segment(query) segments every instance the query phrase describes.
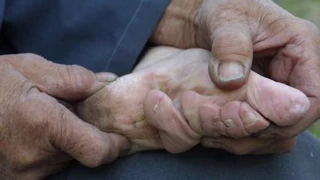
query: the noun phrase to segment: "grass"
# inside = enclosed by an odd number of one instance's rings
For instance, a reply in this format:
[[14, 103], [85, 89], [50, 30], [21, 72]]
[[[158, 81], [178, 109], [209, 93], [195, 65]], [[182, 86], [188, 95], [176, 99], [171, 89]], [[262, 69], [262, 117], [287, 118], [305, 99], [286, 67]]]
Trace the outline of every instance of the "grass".
[[[308, 20], [314, 23], [320, 27], [320, 0], [278, 0], [278, 4], [287, 10], [291, 13], [297, 16]], [[314, 135], [316, 137], [320, 140], [320, 120], [317, 122], [311, 127], [309, 129]]]
[[293, 14], [297, 16], [308, 20], [320, 26], [320, 0], [277, 0], [279, 1], [279, 5], [283, 7], [287, 10]]

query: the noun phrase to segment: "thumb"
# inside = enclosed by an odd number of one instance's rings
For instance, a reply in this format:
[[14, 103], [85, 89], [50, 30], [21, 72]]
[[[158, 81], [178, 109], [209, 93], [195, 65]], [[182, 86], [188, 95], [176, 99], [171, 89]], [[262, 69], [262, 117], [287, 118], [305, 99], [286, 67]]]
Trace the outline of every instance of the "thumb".
[[92, 72], [80, 66], [74, 65], [63, 65], [54, 63], [47, 60], [37, 55], [31, 54], [21, 54], [17, 55], [9, 55], [2, 57], [7, 61], [15, 67], [19, 71], [29, 80], [35, 84], [39, 90], [57, 98], [74, 101], [75, 100], [81, 100], [91, 95], [100, 90], [107, 84], [108, 80], [112, 81], [115, 75], [110, 73], [105, 73], [96, 75]]
[[247, 27], [241, 24], [225, 24], [214, 30], [212, 34], [212, 53], [213, 57], [209, 64], [209, 72], [210, 76], [213, 81], [219, 88], [227, 90], [233, 90], [238, 88], [242, 86], [247, 80], [251, 67], [253, 55], [253, 51], [252, 40], [249, 31]]
[[84, 165], [90, 167], [96, 167], [102, 164], [108, 163], [114, 160], [119, 156], [126, 153], [130, 147], [130, 142], [124, 137], [120, 135], [111, 133], [106, 133], [101, 131], [97, 128], [83, 121], [78, 118], [72, 113], [65, 108], [61, 104], [57, 104], [52, 108], [53, 122], [59, 122], [54, 124], [53, 128], [51, 128], [49, 139], [53, 146], [67, 153]]

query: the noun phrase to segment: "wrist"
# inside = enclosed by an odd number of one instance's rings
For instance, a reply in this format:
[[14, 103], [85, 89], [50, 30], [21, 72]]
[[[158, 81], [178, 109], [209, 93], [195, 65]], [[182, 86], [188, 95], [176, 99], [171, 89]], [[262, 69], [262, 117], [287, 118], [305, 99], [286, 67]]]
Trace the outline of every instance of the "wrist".
[[165, 12], [162, 18], [152, 36], [151, 39], [152, 42], [159, 45], [165, 45], [172, 46], [180, 48], [188, 48], [197, 47], [196, 33], [197, 29], [197, 23], [196, 19], [198, 11], [200, 8], [203, 0], [172, 0]]

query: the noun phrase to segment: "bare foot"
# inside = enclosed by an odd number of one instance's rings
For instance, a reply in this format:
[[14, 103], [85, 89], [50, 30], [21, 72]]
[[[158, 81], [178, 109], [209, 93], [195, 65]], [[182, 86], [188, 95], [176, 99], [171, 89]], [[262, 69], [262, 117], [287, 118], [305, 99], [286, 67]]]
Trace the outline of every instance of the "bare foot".
[[240, 89], [230, 92], [221, 91], [215, 87], [208, 74], [208, 62], [211, 54], [206, 51], [199, 49], [182, 50], [161, 47], [154, 49], [142, 60], [133, 73], [120, 78], [106, 87], [101, 91], [79, 104], [77, 111], [81, 118], [107, 132], [119, 133], [129, 138], [133, 146], [131, 152], [144, 150], [164, 148], [173, 153], [182, 152], [198, 144], [203, 136], [218, 136], [222, 135], [234, 137], [241, 137], [250, 135], [267, 127], [269, 123], [264, 117], [279, 125], [289, 125], [300, 119], [306, 112], [310, 105], [306, 96], [299, 91], [282, 84], [274, 82], [255, 73], [251, 73], [248, 83]]

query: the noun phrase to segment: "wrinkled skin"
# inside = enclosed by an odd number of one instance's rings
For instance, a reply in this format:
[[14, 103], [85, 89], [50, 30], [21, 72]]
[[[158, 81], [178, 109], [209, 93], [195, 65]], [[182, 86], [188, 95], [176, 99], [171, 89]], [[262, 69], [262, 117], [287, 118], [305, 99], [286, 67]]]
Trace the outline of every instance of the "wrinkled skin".
[[[251, 137], [237, 139], [225, 137], [215, 138], [207, 141], [206, 146], [225, 149], [231, 152], [241, 154], [251, 153], [255, 151], [269, 152], [288, 151], [295, 142], [295, 137], [320, 118], [320, 48], [320, 34], [318, 29], [314, 24], [294, 16], [283, 9], [270, 0], [244, 0], [240, 1], [230, 0], [196, 0], [192, 1], [178, 0], [173, 0], [168, 8], [152, 38], [153, 42], [159, 45], [168, 45], [181, 48], [201, 47], [211, 51], [212, 57], [209, 63], [209, 71], [212, 81], [221, 89], [235, 90], [247, 82], [251, 68], [258, 70], [270, 79], [287, 84], [302, 91], [310, 99], [311, 107], [306, 117], [289, 126], [276, 123], [270, 125], [268, 129], [256, 134], [261, 140]], [[274, 144], [269, 144], [271, 139], [275, 139]]]
[[[212, 82], [207, 69], [210, 58], [210, 52], [200, 49], [181, 50], [173, 48], [159, 47], [150, 50], [137, 67], [132, 74], [121, 77], [107, 86], [102, 90], [77, 105], [77, 113], [81, 118], [105, 132], [116, 133], [126, 136], [132, 143], [131, 153], [138, 151], [164, 148], [173, 153], [178, 153], [187, 150], [200, 143], [203, 137], [215, 137], [226, 136], [238, 138], [246, 137], [268, 127], [270, 122], [290, 125], [304, 117], [310, 106], [310, 102], [302, 92], [285, 85], [266, 79], [254, 72], [250, 74], [248, 83], [236, 91], [220, 91]], [[205, 138], [202, 143], [207, 143]]]
[[79, 66], [67, 66], [52, 63], [39, 56], [31, 54], [21, 54], [17, 55], [12, 55], [0, 56], [0, 175], [1, 179], [10, 180], [31, 180], [40, 179], [57, 172], [68, 166], [74, 158], [84, 165], [91, 167], [95, 167], [114, 160], [121, 152], [126, 150], [130, 144], [125, 137], [119, 135], [106, 133], [99, 130], [95, 127], [82, 121], [60, 103], [58, 102], [57, 98], [67, 101], [76, 101], [81, 100], [93, 94], [103, 88], [107, 82], [109, 78], [108, 74], [99, 74], [99, 82], [97, 76], [88, 70]]

